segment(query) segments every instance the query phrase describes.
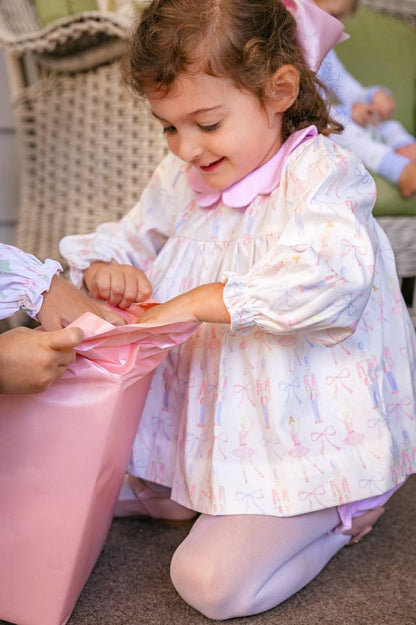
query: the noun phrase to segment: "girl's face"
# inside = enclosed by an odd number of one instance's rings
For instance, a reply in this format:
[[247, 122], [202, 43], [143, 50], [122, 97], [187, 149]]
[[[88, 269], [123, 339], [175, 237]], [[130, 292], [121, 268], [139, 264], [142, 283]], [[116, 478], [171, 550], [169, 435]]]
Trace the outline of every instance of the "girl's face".
[[239, 90], [229, 80], [203, 74], [188, 76], [182, 75], [176, 80], [172, 90], [165, 96], [160, 97], [156, 92], [147, 94], [153, 113], [161, 122], [170, 150], [184, 161], [197, 168], [208, 186], [220, 190], [227, 188], [267, 161], [275, 154], [282, 144], [281, 133], [282, 114], [275, 112], [272, 104], [266, 104], [263, 108], [253, 94]]

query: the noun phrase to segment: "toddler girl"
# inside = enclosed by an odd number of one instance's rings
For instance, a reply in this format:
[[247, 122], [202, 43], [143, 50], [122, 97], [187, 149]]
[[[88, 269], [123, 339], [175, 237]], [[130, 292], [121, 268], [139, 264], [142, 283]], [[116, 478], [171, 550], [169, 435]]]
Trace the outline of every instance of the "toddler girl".
[[[213, 620], [254, 614], [274, 607], [308, 583], [343, 546], [365, 534], [383, 511], [382, 505], [415, 468], [416, 446], [414, 387], [415, 336], [401, 295], [390, 244], [371, 214], [375, 196], [375, 184], [357, 157], [326, 138], [338, 128], [329, 117], [311, 69], [343, 35], [340, 23], [307, 0], [285, 5], [275, 0], [154, 0], [145, 10], [132, 38], [130, 82], [140, 95], [146, 96], [172, 151], [160, 164], [138, 203], [120, 222], [103, 224], [92, 234], [64, 238], [60, 249], [70, 263], [74, 282], [113, 304], [124, 306], [152, 295], [160, 303], [142, 317], [146, 323], [197, 320], [202, 322], [197, 334], [170, 354], [156, 370], [132, 453], [123, 510], [163, 518], [185, 519], [201, 514], [171, 560], [172, 581], [184, 600]], [[312, 27], [310, 41], [302, 37]]]

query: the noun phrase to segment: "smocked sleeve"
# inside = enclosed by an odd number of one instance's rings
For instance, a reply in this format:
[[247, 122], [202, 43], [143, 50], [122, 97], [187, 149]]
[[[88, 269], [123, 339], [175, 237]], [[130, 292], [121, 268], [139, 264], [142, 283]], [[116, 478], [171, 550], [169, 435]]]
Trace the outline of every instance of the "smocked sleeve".
[[274, 334], [306, 333], [313, 341], [329, 345], [343, 340], [353, 333], [363, 313], [372, 289], [377, 245], [371, 213], [375, 198], [375, 183], [356, 156], [321, 136], [294, 152], [287, 161], [276, 197], [281, 199], [283, 194], [289, 211], [286, 224], [276, 244], [244, 275], [226, 271], [223, 277], [225, 283], [224, 300], [231, 316], [232, 328], [236, 331], [248, 331], [255, 326]]
[[49, 289], [52, 278], [63, 270], [61, 266], [57, 261], [47, 259], [44, 263], [34, 256], [26, 253], [13, 246], [0, 244], [0, 318], [4, 319], [11, 316], [19, 310], [23, 310], [34, 319], [41, 308], [43, 301], [42, 294]]
[[124, 218], [118, 222], [103, 223], [92, 233], [84, 235], [72, 235], [64, 237], [59, 244], [60, 252], [69, 264], [71, 281], [79, 288], [83, 280], [83, 271], [96, 261], [133, 265], [146, 272], [167, 240], [173, 232], [177, 215], [177, 207], [182, 205], [190, 191], [186, 181], [186, 168], [178, 158], [169, 154], [156, 169], [148, 185], [143, 192], [140, 200]]

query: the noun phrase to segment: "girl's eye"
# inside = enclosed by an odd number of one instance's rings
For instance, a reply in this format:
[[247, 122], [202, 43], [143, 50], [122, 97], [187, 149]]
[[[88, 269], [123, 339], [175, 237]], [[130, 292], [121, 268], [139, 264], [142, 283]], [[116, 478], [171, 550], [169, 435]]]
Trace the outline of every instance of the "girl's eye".
[[176, 128], [173, 126], [166, 126], [168, 127], [163, 127], [163, 134], [174, 134], [176, 132]]
[[200, 123], [199, 127], [202, 131], [207, 132], [212, 132], [218, 129], [220, 125], [219, 121], [218, 123], [213, 124], [209, 125], [201, 125]]

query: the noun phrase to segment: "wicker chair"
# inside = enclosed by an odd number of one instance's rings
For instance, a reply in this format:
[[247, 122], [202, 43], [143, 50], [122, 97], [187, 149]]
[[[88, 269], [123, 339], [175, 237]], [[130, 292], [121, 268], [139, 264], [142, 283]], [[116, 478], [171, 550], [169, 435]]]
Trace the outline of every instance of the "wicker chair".
[[166, 150], [159, 124], [154, 120], [145, 104], [132, 96], [121, 80], [120, 59], [129, 30], [131, 20], [122, 15], [108, 12], [91, 12], [78, 14], [58, 21], [46, 28], [42, 28], [30, 0], [0, 0], [0, 43], [6, 48], [10, 81], [20, 154], [20, 197], [17, 232], [17, 246], [42, 258], [59, 258], [58, 242], [65, 234], [91, 232], [102, 221], [117, 220], [136, 202], [156, 165], [162, 158]]

